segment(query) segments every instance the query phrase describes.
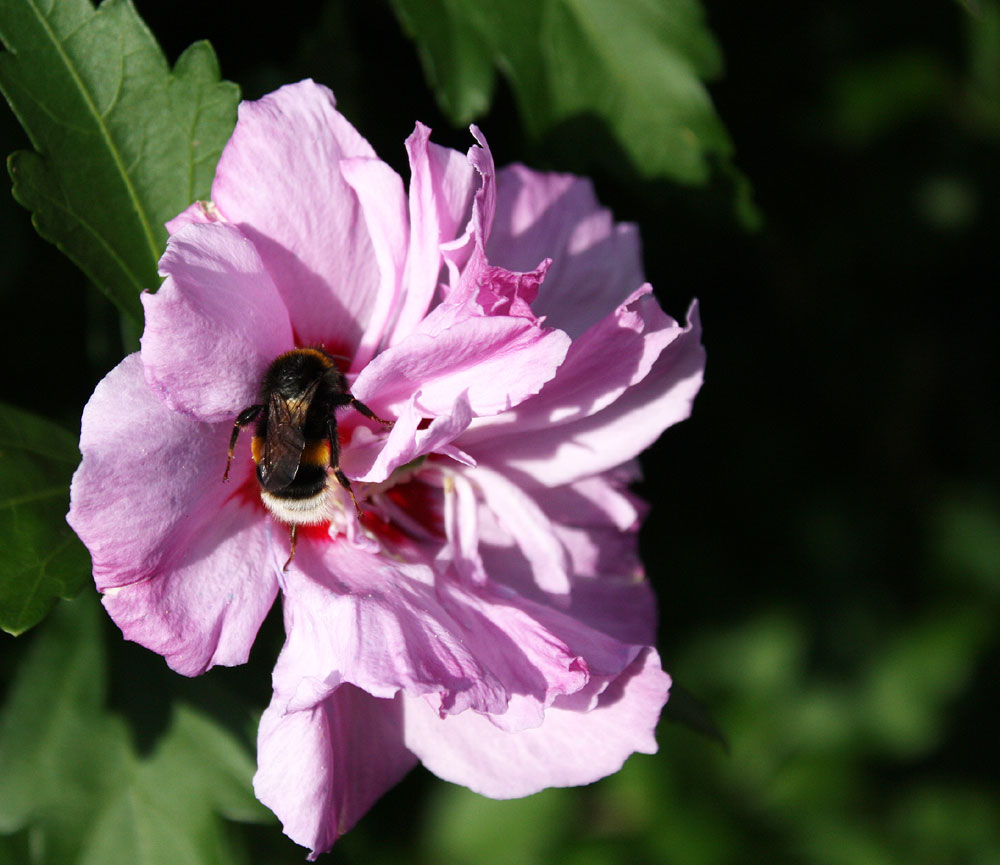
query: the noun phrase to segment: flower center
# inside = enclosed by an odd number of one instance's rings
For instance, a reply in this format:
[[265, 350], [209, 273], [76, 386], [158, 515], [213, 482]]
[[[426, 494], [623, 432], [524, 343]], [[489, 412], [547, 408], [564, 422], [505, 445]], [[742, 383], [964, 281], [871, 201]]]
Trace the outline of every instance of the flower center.
[[445, 531], [442, 472], [436, 465], [433, 457], [421, 457], [393, 471], [386, 481], [376, 484], [360, 484], [359, 496], [364, 514], [363, 528], [385, 546], [397, 553], [408, 547], [438, 547], [445, 539]]

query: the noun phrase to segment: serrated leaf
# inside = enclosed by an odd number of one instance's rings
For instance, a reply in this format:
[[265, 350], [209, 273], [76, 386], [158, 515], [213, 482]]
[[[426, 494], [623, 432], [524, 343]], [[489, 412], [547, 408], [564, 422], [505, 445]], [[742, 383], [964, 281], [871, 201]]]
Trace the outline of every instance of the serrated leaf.
[[78, 865], [105, 865], [110, 862], [126, 862], [141, 865], [229, 865], [234, 859], [218, 815], [245, 822], [271, 822], [271, 815], [253, 798], [250, 781], [255, 766], [244, 749], [215, 723], [189, 707], [181, 705], [175, 708], [172, 724], [148, 761], [138, 761], [127, 784], [118, 784], [106, 797]]
[[730, 157], [732, 147], [702, 81], [721, 73], [721, 56], [702, 20], [702, 11], [696, 0], [676, 0], [659, 4], [642, 0], [611, 4], [600, 0], [563, 0], [551, 3], [542, 33], [553, 107], [557, 120], [592, 111], [607, 120], [639, 172], [647, 176], [665, 176], [687, 183], [705, 183], [710, 175], [708, 156]]
[[12, 634], [19, 634], [36, 624], [58, 599], [74, 596], [90, 579], [89, 555], [64, 520], [69, 506], [69, 482], [80, 459], [75, 437], [61, 427], [42, 418], [0, 403], [0, 550], [0, 628]]
[[422, 60], [442, 107], [456, 123], [471, 119], [454, 107], [475, 105], [482, 89], [482, 73], [465, 83], [461, 74], [477, 45], [466, 42], [470, 31], [490, 50], [492, 62], [510, 82], [528, 132], [538, 138], [569, 120], [589, 117], [605, 121], [641, 176], [664, 177], [688, 184], [705, 183], [713, 160], [728, 161], [733, 148], [703, 83], [721, 74], [721, 54], [704, 21], [703, 9], [697, 0], [541, 0], [443, 0], [438, 4], [425, 4], [419, 0], [394, 0], [394, 5], [420, 49]]
[[125, 722], [105, 709], [105, 657], [99, 626], [100, 608], [91, 595], [59, 606], [39, 634], [16, 678], [0, 720], [0, 833], [29, 831], [34, 862], [58, 865], [125, 863], [132, 865], [218, 865], [243, 861], [229, 841], [219, 815], [242, 821], [271, 821], [268, 813], [253, 797], [250, 782], [254, 762], [237, 741], [207, 717], [184, 705], [177, 705], [170, 725], [147, 759], [137, 755]]
[[107, 0], [96, 11], [89, 0], [5, 0], [0, 6], [0, 37], [8, 51], [0, 55], [0, 88], [27, 132], [35, 151], [16, 151], [8, 161], [15, 199], [33, 212], [33, 221], [40, 234], [67, 254], [122, 310], [141, 322], [140, 291], [158, 286], [157, 262], [167, 242], [164, 223], [197, 198], [208, 197], [215, 164], [235, 124], [238, 88], [220, 79], [216, 57], [207, 42], [195, 43], [179, 58], [172, 72], [161, 50], [129, 0]]

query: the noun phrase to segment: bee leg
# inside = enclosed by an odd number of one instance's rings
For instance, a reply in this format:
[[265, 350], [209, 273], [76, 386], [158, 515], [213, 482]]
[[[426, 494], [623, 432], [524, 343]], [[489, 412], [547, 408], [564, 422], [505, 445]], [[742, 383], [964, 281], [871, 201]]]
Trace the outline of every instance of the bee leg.
[[373, 411], [364, 404], [349, 394], [345, 395], [350, 398], [348, 404], [364, 416], [380, 423], [389, 428], [393, 427], [395, 422], [385, 420], [375, 415]]
[[294, 558], [296, 546], [298, 525], [293, 523], [290, 527], [290, 554], [282, 569], [283, 571], [287, 571], [289, 565], [293, 558]]
[[264, 405], [253, 405], [240, 412], [235, 421], [229, 444], [226, 468], [224, 474], [223, 480], [227, 482], [232, 459], [239, 434], [242, 428], [246, 426], [255, 420], [263, 409]]
[[353, 491], [349, 480], [342, 470], [338, 466], [334, 466], [333, 469], [334, 474], [340, 484], [349, 493], [355, 508], [359, 522], [362, 520], [362, 512]]

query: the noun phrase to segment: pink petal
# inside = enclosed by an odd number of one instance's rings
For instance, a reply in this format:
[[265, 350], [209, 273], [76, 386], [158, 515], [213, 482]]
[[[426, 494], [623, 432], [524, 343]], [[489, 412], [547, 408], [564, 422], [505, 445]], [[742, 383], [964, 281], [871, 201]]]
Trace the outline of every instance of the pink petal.
[[484, 136], [476, 126], [472, 124], [470, 131], [480, 147], [472, 146], [468, 153], [468, 161], [483, 179], [480, 189], [475, 195], [471, 222], [474, 233], [484, 247], [491, 234], [497, 204], [496, 175], [494, 162], [491, 151]]
[[643, 502], [623, 488], [623, 484], [609, 472], [562, 486], [544, 487], [529, 483], [531, 495], [552, 522], [554, 533], [567, 551], [573, 574], [579, 577], [612, 577], [632, 582], [642, 580], [643, 570], [638, 554], [637, 535], [641, 519], [647, 509]]
[[400, 413], [387, 439], [383, 440], [371, 439], [361, 447], [351, 446], [344, 453], [341, 464], [348, 476], [363, 482], [378, 483], [385, 481], [396, 469], [420, 457], [433, 452], [445, 452], [448, 445], [467, 429], [472, 419], [472, 413], [465, 393], [459, 393], [450, 411], [446, 414], [438, 415], [424, 430], [417, 427], [428, 412], [421, 407], [422, 391], [417, 391]]
[[[606, 474], [555, 488], [540, 487], [523, 478], [517, 478], [541, 510], [554, 538], [564, 548], [570, 570], [568, 606], [561, 607], [566, 614], [583, 624], [626, 643], [649, 645], [654, 642], [657, 619], [656, 602], [638, 556], [637, 533], [640, 514], [638, 499], [622, 491], [622, 479]], [[477, 523], [483, 567], [493, 582], [511, 587], [522, 596], [551, 604], [554, 599], [539, 588], [536, 568], [526, 554], [524, 542], [501, 528], [496, 514], [480, 509]]]
[[481, 490], [484, 506], [491, 511], [496, 522], [503, 527], [521, 550], [531, 569], [535, 584], [545, 592], [563, 595], [569, 592], [569, 577], [566, 553], [545, 513], [522, 488], [500, 474], [481, 465], [464, 473]]
[[600, 207], [589, 180], [566, 175], [535, 172], [518, 164], [501, 169], [496, 176], [496, 210], [486, 249], [490, 262], [515, 271], [529, 270], [544, 258], [552, 258], [553, 264], [537, 302], [532, 305], [535, 313], [575, 338], [617, 307], [644, 282], [638, 232], [633, 224], [615, 224], [609, 211]]
[[[566, 610], [567, 614], [589, 627], [618, 640], [647, 645], [654, 643], [658, 621], [657, 602], [649, 581], [641, 578], [615, 575], [589, 577], [577, 577], [573, 582], [570, 607]], [[635, 559], [635, 549], [630, 558]]]
[[[568, 604], [561, 607], [564, 613], [583, 625], [626, 643], [649, 645], [655, 640], [657, 621], [657, 605], [651, 586], [641, 573], [629, 573], [628, 568], [639, 566], [634, 535], [616, 539], [610, 532], [599, 532], [596, 539], [610, 542], [607, 550], [601, 550], [597, 559], [608, 572], [584, 576], [576, 575], [571, 579]], [[504, 547], [481, 545], [480, 550], [483, 566], [493, 585], [509, 586], [525, 598], [546, 604], [553, 601], [534, 585], [535, 577], [528, 562], [515, 544]], [[562, 529], [557, 526], [557, 532], [562, 539]], [[616, 553], [622, 558], [620, 562], [615, 560]]]
[[588, 417], [602, 410], [619, 398], [626, 390], [643, 380], [666, 347], [683, 333], [683, 328], [664, 313], [646, 285], [637, 290], [615, 310], [574, 340], [558, 372], [535, 397], [519, 405], [517, 409], [478, 423], [463, 438], [463, 444], [468, 447], [480, 442], [491, 449], [496, 447], [498, 437], [512, 434], [520, 436], [538, 429], [549, 430], [556, 424]]
[[255, 507], [232, 500], [202, 526], [203, 534], [195, 535], [177, 560], [146, 580], [105, 590], [103, 604], [125, 637], [162, 655], [173, 669], [185, 675], [199, 675], [216, 664], [231, 666], [245, 663], [260, 626], [277, 594], [277, 583], [263, 516]]
[[583, 689], [591, 675], [615, 675], [631, 662], [639, 648], [606, 636], [553, 609], [487, 587], [461, 586], [447, 579], [431, 583], [431, 570], [362, 551], [344, 542], [301, 544], [288, 572], [285, 586], [286, 644], [275, 670], [275, 679], [288, 694], [287, 710], [306, 710], [346, 681], [377, 697], [390, 698], [399, 691], [426, 698], [440, 713], [458, 713], [469, 709], [501, 717], [497, 723], [524, 726], [539, 723], [542, 709], [558, 696]]
[[238, 495], [252, 470], [244, 443], [235, 461], [230, 484], [221, 482], [230, 424], [208, 425], [168, 409], [146, 386], [141, 357], [131, 354], [100, 383], [84, 411], [80, 446], [84, 458], [72, 481], [69, 522], [91, 552], [97, 589], [105, 593], [105, 605], [126, 636], [162, 654], [177, 671], [192, 676], [215, 664], [231, 665], [244, 662], [261, 622], [275, 597], [277, 584], [266, 555], [266, 524], [258, 506]]
[[185, 226], [193, 223], [197, 224], [212, 223], [223, 220], [213, 201], [198, 200], [194, 202], [174, 218], [164, 224], [171, 236], [177, 233]]
[[466, 392], [472, 412], [480, 417], [506, 410], [538, 391], [555, 373], [569, 346], [569, 339], [560, 332], [541, 328], [524, 319], [502, 316], [466, 318], [434, 336], [416, 332], [379, 355], [360, 373], [352, 389], [355, 395], [377, 411], [379, 406], [390, 411], [410, 399], [417, 390], [421, 391], [420, 403], [430, 417], [449, 412], [459, 394]]
[[355, 370], [362, 368], [371, 358], [380, 344], [403, 288], [403, 278], [409, 239], [409, 230], [405, 196], [401, 179], [389, 166], [377, 159], [369, 158], [342, 159], [340, 166], [344, 178], [357, 195], [367, 224], [381, 276], [379, 288], [370, 311], [368, 323], [353, 357], [352, 366]]
[[301, 683], [290, 699], [289, 709], [303, 709], [346, 681], [377, 697], [391, 698], [401, 689], [411, 694], [435, 696], [444, 711], [459, 711], [470, 706], [493, 712], [503, 711], [508, 699], [503, 683], [484, 668], [464, 641], [466, 633], [436, 597], [432, 574], [428, 566], [394, 561], [391, 557], [363, 552], [342, 541], [310, 544], [302, 541], [286, 576], [285, 607], [287, 642], [275, 669], [276, 681]]
[[[598, 697], [596, 708], [583, 712], [559, 707], [559, 700], [545, 711], [544, 721], [539, 727], [510, 732], [499, 729], [487, 718], [471, 711], [442, 718], [419, 700], [406, 699], [404, 705], [405, 744], [429, 770], [445, 780], [461, 784], [485, 796], [502, 799], [526, 796], [549, 787], [584, 785], [616, 772], [633, 752], [656, 753], [654, 730], [668, 693], [671, 679], [662, 671], [656, 650], [648, 649]], [[564, 701], [572, 706], [573, 698]]]
[[402, 743], [401, 707], [398, 702], [374, 698], [351, 685], [343, 685], [317, 706], [307, 710], [284, 714], [277, 695], [261, 718], [258, 736], [258, 769], [254, 779], [255, 795], [281, 819], [285, 834], [297, 843], [312, 849], [309, 861], [330, 848], [339, 836], [348, 831], [384, 792], [399, 782], [417, 761]]
[[460, 472], [450, 472], [445, 475], [448, 481], [444, 483], [445, 529], [449, 543], [443, 553], [450, 555], [452, 564], [460, 578], [474, 585], [484, 585], [488, 578], [479, 551], [478, 517], [479, 503], [472, 483]]
[[464, 436], [457, 443], [480, 462], [500, 471], [515, 470], [545, 485], [554, 486], [567, 483], [611, 469], [635, 457], [656, 440], [665, 428], [687, 417], [703, 379], [705, 353], [700, 341], [701, 330], [696, 303], [691, 305], [689, 323], [661, 353], [645, 377], [608, 406], [588, 417], [522, 433], [513, 426], [504, 429], [502, 448], [492, 443], [486, 458], [487, 443], [473, 443]]
[[419, 122], [406, 143], [411, 169], [409, 208], [411, 231], [405, 283], [406, 287], [387, 345], [392, 345], [412, 332], [430, 307], [437, 286], [442, 264], [441, 244], [452, 240], [467, 220], [475, 187], [475, 173], [463, 154], [429, 143], [430, 130]]
[[240, 103], [238, 124], [218, 163], [212, 198], [224, 219], [239, 226], [255, 244], [288, 308], [298, 344], [326, 344], [331, 351], [353, 353], [378, 303], [380, 272], [360, 203], [339, 169], [341, 159], [349, 157], [376, 157], [371, 147], [335, 109], [331, 91], [308, 80], [279, 89], [257, 101]]
[[544, 259], [535, 270], [523, 272], [515, 272], [495, 266], [485, 266], [477, 279], [479, 290], [476, 301], [487, 315], [510, 315], [525, 318], [533, 321], [539, 321], [530, 307], [538, 295], [541, 284], [551, 263], [551, 259]]
[[252, 244], [235, 227], [225, 224], [205, 224], [186, 227], [171, 238], [159, 268], [166, 279], [156, 294], [141, 295], [147, 319], [142, 339], [143, 364], [150, 387], [172, 408], [208, 422], [232, 421], [243, 408], [258, 402], [261, 378], [273, 359], [294, 346], [286, 309]]
[[496, 205], [495, 170], [491, 152], [485, 139], [477, 127], [471, 125], [470, 130], [480, 146], [472, 146], [468, 152], [468, 161], [481, 177], [480, 187], [474, 196], [470, 222], [465, 234], [443, 248], [444, 258], [449, 270], [449, 279], [444, 298], [449, 303], [461, 305], [477, 294], [480, 287], [479, 276], [489, 266], [485, 253], [485, 245], [489, 235]]

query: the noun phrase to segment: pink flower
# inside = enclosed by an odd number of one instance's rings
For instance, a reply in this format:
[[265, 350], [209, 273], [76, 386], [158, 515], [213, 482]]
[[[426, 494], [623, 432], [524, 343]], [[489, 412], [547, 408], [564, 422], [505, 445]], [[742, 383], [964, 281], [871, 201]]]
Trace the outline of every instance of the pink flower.
[[[637, 475], [635, 457], [668, 426], [686, 417], [701, 382], [704, 360], [695, 308], [686, 327], [665, 315], [642, 279], [637, 232], [600, 208], [587, 181], [513, 166], [496, 173], [484, 138], [465, 156], [429, 143], [429, 130], [419, 124], [406, 143], [411, 174], [408, 196], [400, 179], [335, 109], [330, 91], [306, 81], [241, 106], [239, 123], [219, 163], [211, 203], [195, 205], [172, 222], [160, 291], [143, 296], [147, 322], [141, 348], [102, 380], [85, 410], [69, 521], [92, 552], [95, 581], [124, 636], [162, 654], [175, 670], [188, 675], [244, 662], [263, 618], [281, 589], [287, 638], [273, 674], [274, 696], [260, 723], [256, 791], [298, 843], [323, 852], [418, 760], [441, 777], [497, 798], [524, 796], [549, 786], [586, 784], [617, 770], [631, 753], [655, 751], [654, 728], [670, 687], [654, 648], [655, 608], [635, 548], [643, 506], [626, 488]], [[352, 394], [394, 425], [390, 430], [346, 407], [337, 413], [341, 461], [364, 515], [360, 523], [345, 491], [333, 479], [326, 488], [328, 524], [303, 528], [288, 570], [289, 530], [263, 507], [247, 431], [238, 443], [228, 484], [222, 478], [234, 417], [257, 400], [263, 375], [276, 356], [309, 345], [340, 357]]]

